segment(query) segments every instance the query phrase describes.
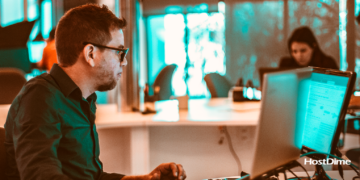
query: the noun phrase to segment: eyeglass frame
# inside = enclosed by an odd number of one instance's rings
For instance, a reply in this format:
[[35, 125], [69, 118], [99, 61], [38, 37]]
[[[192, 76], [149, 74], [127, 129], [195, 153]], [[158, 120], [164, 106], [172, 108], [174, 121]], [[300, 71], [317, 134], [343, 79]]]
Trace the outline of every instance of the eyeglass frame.
[[[110, 49], [115, 50], [120, 52], [118, 53], [122, 52], [124, 53], [122, 55], [121, 53], [120, 59], [121, 64], [124, 61], [125, 57], [127, 54], [129, 50], [129, 48], [120, 48], [110, 47], [106, 46], [93, 43], [89, 42], [83, 42], [83, 45], [91, 44], [91, 45], [102, 48]], [[119, 55], [117, 52], [116, 54]]]

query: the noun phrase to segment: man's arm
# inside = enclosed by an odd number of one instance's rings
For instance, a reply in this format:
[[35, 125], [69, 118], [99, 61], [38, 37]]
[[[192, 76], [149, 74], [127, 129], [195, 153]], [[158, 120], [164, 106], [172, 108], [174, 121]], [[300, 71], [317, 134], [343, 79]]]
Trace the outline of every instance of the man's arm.
[[150, 173], [146, 175], [136, 176], [125, 176], [120, 180], [182, 180], [186, 179], [186, 174], [181, 164], [169, 163], [165, 163], [161, 164]]
[[49, 89], [41, 85], [31, 85], [25, 92], [25, 93], [20, 100], [16, 116], [13, 120], [13, 129], [9, 129], [12, 131], [15, 152], [15, 156], [17, 165], [21, 179], [25, 179], [29, 180], [34, 179], [43, 179], [68, 180], [71, 179], [62, 173], [61, 163], [57, 156], [57, 147], [62, 136], [61, 129], [61, 122], [58, 121], [57, 116], [56, 109], [54, 109], [54, 98], [50, 98], [52, 94]]

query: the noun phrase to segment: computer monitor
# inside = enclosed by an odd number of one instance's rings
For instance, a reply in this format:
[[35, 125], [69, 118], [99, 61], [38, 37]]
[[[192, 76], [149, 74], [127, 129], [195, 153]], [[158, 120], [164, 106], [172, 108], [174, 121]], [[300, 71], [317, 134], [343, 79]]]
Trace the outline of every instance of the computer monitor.
[[[308, 83], [304, 84], [305, 93], [301, 94], [300, 95], [302, 99], [306, 100], [299, 111], [305, 121], [302, 148], [301, 153], [305, 153], [315, 151], [322, 153], [335, 154], [335, 153], [341, 130], [340, 124], [344, 119], [356, 78], [356, 74], [352, 72], [345, 72], [334, 70], [319, 68], [314, 68]], [[311, 155], [310, 157], [318, 159], [326, 159], [327, 155], [319, 155]]]
[[299, 69], [270, 73], [265, 74], [263, 88], [262, 92], [261, 109], [258, 126], [256, 132], [255, 140], [256, 142], [250, 174], [251, 179], [258, 178], [264, 174], [287, 164], [292, 161], [299, 159], [300, 155], [300, 150], [302, 146], [303, 121], [298, 121], [298, 104], [303, 104], [301, 98], [297, 95], [303, 92], [303, 88], [308, 84], [308, 80], [311, 76], [313, 68], [304, 68]]
[[298, 159], [301, 153], [316, 151], [335, 154], [336, 147], [340, 132], [339, 121], [344, 119], [349, 101], [355, 81], [355, 73], [312, 67], [303, 68], [272, 73], [265, 74], [260, 116], [255, 138], [256, 142], [254, 157], [250, 177], [253, 179], [273, 170], [283, 166], [294, 160]]

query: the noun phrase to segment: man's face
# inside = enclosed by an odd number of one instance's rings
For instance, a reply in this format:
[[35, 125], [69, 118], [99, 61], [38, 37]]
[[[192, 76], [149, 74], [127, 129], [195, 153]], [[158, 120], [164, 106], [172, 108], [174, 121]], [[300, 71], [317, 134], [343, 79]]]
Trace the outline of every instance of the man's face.
[[313, 51], [313, 50], [309, 45], [305, 43], [293, 41], [291, 45], [291, 52], [292, 56], [300, 66], [307, 66], [310, 62], [312, 57]]
[[[105, 91], [113, 89], [116, 85], [120, 78], [123, 71], [123, 67], [127, 65], [127, 61], [125, 57], [122, 62], [120, 62], [120, 58], [116, 50], [108, 49], [103, 49], [102, 54], [97, 62], [95, 66], [96, 70], [97, 88], [98, 91]], [[117, 48], [124, 48], [124, 36], [122, 30], [113, 30], [112, 32], [111, 30], [112, 39], [109, 43], [105, 45], [105, 46]]]

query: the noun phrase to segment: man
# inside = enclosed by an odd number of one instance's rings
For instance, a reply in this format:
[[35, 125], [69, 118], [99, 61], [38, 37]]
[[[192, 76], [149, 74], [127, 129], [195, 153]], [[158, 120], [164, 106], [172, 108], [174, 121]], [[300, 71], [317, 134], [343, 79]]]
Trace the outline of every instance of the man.
[[181, 180], [186, 178], [185, 172], [180, 164], [166, 163], [160, 165], [148, 174], [140, 176], [126, 176], [119, 174], [110, 174], [103, 172], [102, 164], [99, 158], [99, 147], [98, 136], [95, 125], [96, 96], [95, 91], [104, 91], [113, 89], [120, 78], [123, 68], [127, 63], [125, 56], [128, 50], [124, 46], [124, 36], [121, 30], [126, 24], [125, 19], [118, 19], [106, 6], [84, 5], [68, 11], [60, 20], [56, 31], [56, 48], [59, 64], [54, 65], [49, 74], [43, 74], [29, 81], [23, 88], [14, 101], [9, 111], [5, 126], [6, 132], [6, 139], [5, 143], [8, 163], [7, 172], [8, 180], [26, 179], [63, 180], [74, 179], [85, 180], [99, 179], [103, 180], [108, 179], [126, 180], [133, 179], [176, 179]]

